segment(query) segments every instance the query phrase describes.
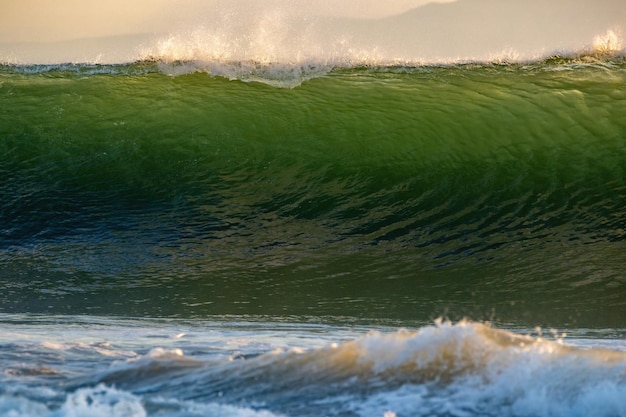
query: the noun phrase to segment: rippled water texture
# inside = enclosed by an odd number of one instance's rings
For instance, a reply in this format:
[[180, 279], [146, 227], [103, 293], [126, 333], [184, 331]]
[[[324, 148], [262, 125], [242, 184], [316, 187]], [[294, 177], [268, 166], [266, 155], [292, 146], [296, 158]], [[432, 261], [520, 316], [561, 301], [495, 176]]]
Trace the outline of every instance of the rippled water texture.
[[290, 89], [210, 77], [200, 72], [168, 77], [157, 62], [114, 66], [4, 67], [0, 75], [0, 191], [0, 274], [5, 277], [1, 308], [4, 312], [55, 312], [136, 315], [201, 316], [208, 314], [302, 314], [421, 319], [439, 317], [511, 320], [536, 324], [610, 326], [621, 323], [624, 302], [624, 220], [626, 213], [626, 72], [620, 62], [551, 60], [525, 65], [477, 65], [338, 69]]

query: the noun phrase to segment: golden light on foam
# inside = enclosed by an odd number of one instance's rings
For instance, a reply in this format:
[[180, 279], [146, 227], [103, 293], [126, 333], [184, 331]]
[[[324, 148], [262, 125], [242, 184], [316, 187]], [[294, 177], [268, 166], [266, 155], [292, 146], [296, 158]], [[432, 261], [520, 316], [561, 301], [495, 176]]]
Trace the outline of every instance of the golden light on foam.
[[621, 35], [619, 31], [614, 29], [609, 29], [604, 34], [596, 36], [594, 39], [594, 52], [602, 54], [614, 54], [620, 52], [624, 48], [623, 41]]
[[314, 2], [306, 0], [139, 0], [131, 2], [118, 0], [96, 3], [73, 0], [21, 0], [10, 4], [0, 12], [0, 62], [44, 64], [70, 62], [125, 63], [148, 57], [166, 60], [215, 61], [228, 60], [265, 63], [328, 64], [363, 62], [369, 64], [412, 63], [434, 63], [468, 61], [512, 62], [537, 59], [557, 53], [574, 54], [583, 46], [585, 53], [613, 56], [620, 53], [623, 43], [618, 29], [606, 31], [607, 28], [626, 28], [626, 16], [622, 0], [600, 0], [573, 8], [568, 6], [568, 0], [537, 4], [498, 3], [496, 8], [491, 0], [391, 0], [384, 2], [372, 0], [321, 0]]

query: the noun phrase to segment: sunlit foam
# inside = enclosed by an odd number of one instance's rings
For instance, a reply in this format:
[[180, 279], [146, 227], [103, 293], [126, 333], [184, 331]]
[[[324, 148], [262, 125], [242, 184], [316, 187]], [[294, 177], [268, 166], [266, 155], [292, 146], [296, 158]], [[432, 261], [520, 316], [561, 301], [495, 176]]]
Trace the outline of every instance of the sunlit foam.
[[[151, 59], [167, 62], [202, 62], [213, 71], [229, 73], [219, 67], [228, 63], [254, 63], [256, 67], [281, 64], [299, 67], [385, 65], [443, 64], [457, 62], [515, 62], [548, 56], [557, 52], [567, 54], [575, 53], [584, 45], [591, 47], [595, 35], [615, 26], [598, 37], [593, 44], [597, 52], [616, 52], [623, 48], [619, 30], [626, 22], [614, 21], [615, 9], [586, 5], [579, 8], [568, 8], [561, 18], [555, 17], [564, 10], [553, 2], [523, 5], [480, 0], [468, 1], [393, 0], [381, 6], [371, 0], [352, 0], [336, 4], [330, 1], [311, 2], [278, 0], [264, 2], [242, 1], [195, 2], [183, 5], [170, 0], [161, 0], [145, 10], [141, 21], [136, 21], [137, 6], [106, 7], [107, 13], [121, 14], [119, 10], [130, 9], [128, 27], [93, 21], [93, 29], [71, 29], [77, 25], [69, 24], [62, 27], [54, 23], [55, 30], [46, 39], [10, 37], [17, 29], [0, 36], [0, 62], [16, 64], [83, 63], [116, 64]], [[34, 23], [25, 20], [23, 9], [12, 7], [14, 18], [10, 24], [20, 21], [25, 29]], [[77, 6], [76, 15], [92, 16], [93, 12]], [[583, 18], [586, 24], [573, 24]], [[503, 21], [511, 22], [503, 27]]]
[[623, 52], [624, 45], [621, 33], [618, 29], [609, 29], [603, 34], [596, 36], [593, 43], [594, 49], [595, 52], [602, 55], [617, 55]]

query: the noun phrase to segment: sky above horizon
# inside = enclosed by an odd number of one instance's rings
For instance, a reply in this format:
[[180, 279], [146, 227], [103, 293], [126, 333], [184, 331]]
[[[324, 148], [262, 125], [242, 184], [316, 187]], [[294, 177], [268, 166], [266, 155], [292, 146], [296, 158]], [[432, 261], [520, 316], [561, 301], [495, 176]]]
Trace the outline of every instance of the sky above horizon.
[[[114, 36], [139, 33], [162, 32], [169, 29], [176, 30], [186, 23], [204, 23], [222, 12], [229, 13], [233, 11], [242, 13], [246, 10], [254, 12], [261, 8], [268, 9], [279, 9], [292, 13], [325, 16], [356, 18], [379, 18], [391, 16], [431, 3], [441, 3], [452, 2], [457, 0], [387, 0], [383, 2], [376, 0], [352, 0], [348, 1], [320, 0], [313, 2], [309, 0], [272, 0], [261, 2], [254, 0], [133, 0], [108, 0], [104, 2], [86, 2], [82, 0], [60, 0], [53, 2], [46, 0], [20, 0], [3, 7], [0, 17], [0, 42], [51, 42], [92, 37]], [[204, 22], [202, 16], [207, 17]]]

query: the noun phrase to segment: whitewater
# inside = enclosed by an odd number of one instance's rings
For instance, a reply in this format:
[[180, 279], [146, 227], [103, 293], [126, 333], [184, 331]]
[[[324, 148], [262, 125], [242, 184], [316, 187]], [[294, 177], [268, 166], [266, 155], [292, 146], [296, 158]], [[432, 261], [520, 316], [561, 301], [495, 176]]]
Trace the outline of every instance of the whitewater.
[[26, 0], [6, 6], [0, 16], [0, 403], [0, 415], [14, 417], [374, 416], [626, 416], [626, 243], [626, 44], [626, 8], [621, 1], [394, 0], [390, 1], [152, 1], [92, 3]]
[[[537, 330], [516, 329], [519, 335], [472, 322], [453, 324], [442, 322], [415, 330], [404, 329], [396, 331], [382, 325], [374, 331], [356, 323], [328, 325], [317, 322], [266, 322], [247, 317], [243, 323], [236, 317], [214, 321], [195, 321], [74, 317], [4, 316], [3, 326], [10, 325], [11, 334], [3, 334], [2, 343], [10, 342], [13, 350], [26, 349], [46, 362], [22, 363], [3, 346], [3, 389], [0, 406], [3, 415], [30, 416], [226, 416], [343, 415], [366, 416], [435, 415], [493, 415], [612, 416], [625, 414], [624, 346], [609, 341], [590, 349], [590, 334], [571, 337], [578, 348], [562, 341], [560, 333], [542, 337]], [[62, 323], [67, 326], [64, 337], [48, 333]], [[32, 343], [46, 334], [44, 343]], [[624, 335], [607, 331], [606, 337]], [[68, 364], [60, 370], [59, 362]]]

